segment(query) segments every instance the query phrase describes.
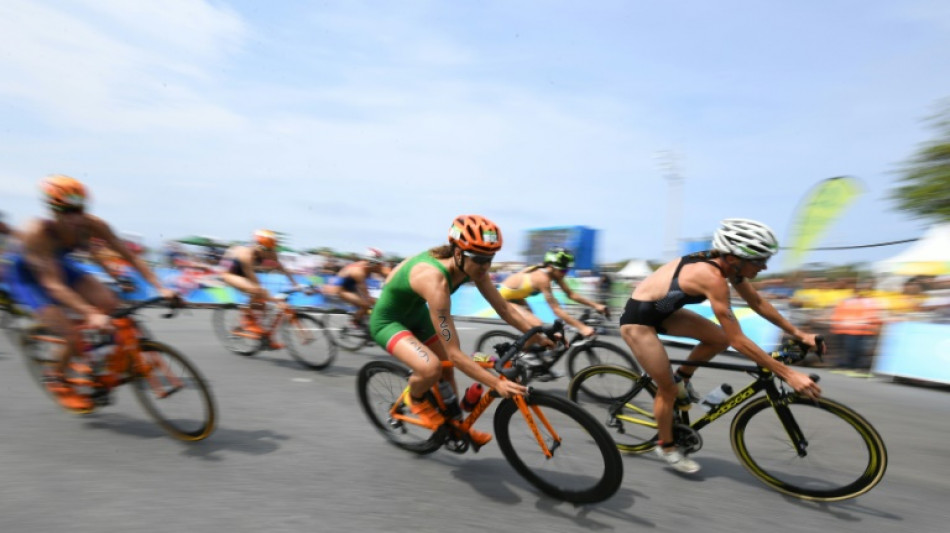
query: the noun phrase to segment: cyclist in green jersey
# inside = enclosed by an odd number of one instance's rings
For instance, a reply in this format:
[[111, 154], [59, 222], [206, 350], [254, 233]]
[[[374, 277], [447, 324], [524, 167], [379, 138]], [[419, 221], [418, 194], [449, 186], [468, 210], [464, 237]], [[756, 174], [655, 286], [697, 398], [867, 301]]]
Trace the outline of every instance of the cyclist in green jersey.
[[[459, 396], [452, 368], [442, 369], [441, 360], [447, 360], [471, 378], [493, 389], [504, 398], [526, 393], [526, 388], [519, 383], [501, 379], [480, 366], [462, 351], [451, 313], [451, 294], [467, 281], [472, 281], [501, 318], [522, 332], [531, 328], [532, 324], [513, 309], [500, 295], [489, 275], [491, 262], [502, 244], [501, 232], [492, 221], [477, 215], [463, 215], [455, 218], [449, 232], [449, 244], [434, 248], [405, 260], [391, 272], [370, 317], [370, 330], [373, 340], [413, 370], [403, 401], [423, 422], [434, 427], [442, 424], [445, 420], [430, 400], [429, 390], [441, 377], [448, 381]], [[485, 445], [492, 435], [472, 430], [469, 435], [478, 445]], [[553, 343], [546, 338], [538, 342], [552, 348]]]

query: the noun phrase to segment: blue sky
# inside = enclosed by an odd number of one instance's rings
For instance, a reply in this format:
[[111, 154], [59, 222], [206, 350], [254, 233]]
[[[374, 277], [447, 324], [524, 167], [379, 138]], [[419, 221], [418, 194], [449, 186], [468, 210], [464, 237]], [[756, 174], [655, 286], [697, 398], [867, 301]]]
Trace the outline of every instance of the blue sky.
[[[660, 259], [669, 254], [671, 237], [694, 238], [710, 234], [720, 219], [735, 216], [765, 220], [785, 239], [799, 199], [819, 180], [843, 174], [860, 178], [866, 190], [818, 245], [864, 244], [918, 237], [925, 224], [895, 211], [886, 199], [902, 162], [935, 134], [924, 121], [950, 93], [950, 4], [942, 0], [797, 2], [708, 1], [380, 1], [282, 2], [167, 0], [161, 2], [4, 0], [0, 5], [0, 118], [0, 208], [17, 224], [42, 213], [35, 183], [47, 173], [66, 173], [86, 181], [93, 194], [92, 209], [119, 229], [143, 234], [149, 243], [196, 233], [240, 240], [263, 226], [289, 233], [291, 246], [324, 246], [356, 251], [371, 246], [406, 255], [442, 242], [451, 219], [459, 213], [482, 213], [500, 224], [507, 244], [501, 258], [518, 260], [528, 228], [581, 224], [600, 229], [600, 260]], [[814, 252], [805, 260], [837, 263], [881, 259], [903, 250], [902, 246], [847, 252]], [[674, 153], [683, 183], [674, 226], [663, 153]]]

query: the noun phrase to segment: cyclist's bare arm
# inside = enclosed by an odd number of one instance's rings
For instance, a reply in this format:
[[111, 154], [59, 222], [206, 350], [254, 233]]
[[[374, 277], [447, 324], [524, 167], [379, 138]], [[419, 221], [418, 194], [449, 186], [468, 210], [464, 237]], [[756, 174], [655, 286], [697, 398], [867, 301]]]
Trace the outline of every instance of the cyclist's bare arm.
[[694, 280], [707, 297], [714, 313], [724, 331], [731, 346], [757, 364], [772, 371], [777, 376], [787, 382], [795, 391], [810, 397], [817, 397], [820, 393], [820, 388], [806, 375], [774, 359], [744, 334], [731, 307], [729, 287], [725, 280], [718, 275], [707, 271], [696, 276]]
[[487, 275], [479, 279], [473, 279], [473, 283], [482, 295], [503, 320], [520, 331], [525, 332], [536, 325], [541, 325], [539, 320], [537, 324], [528, 319], [521, 313], [511, 307], [513, 304], [504, 299], [491, 279]]
[[476, 363], [461, 350], [458, 334], [451, 313], [451, 296], [448, 282], [440, 271], [430, 265], [420, 264], [414, 266], [410, 276], [410, 287], [426, 301], [430, 312], [430, 318], [449, 359], [455, 367], [468, 376], [493, 389], [506, 397], [515, 392], [525, 392], [505, 383], [497, 376], [489, 372]]
[[[92, 235], [100, 238], [106, 243], [108, 247], [116, 252], [137, 270], [149, 284], [165, 297], [170, 297], [175, 293], [164, 287], [153, 272], [138, 255], [132, 253], [118, 237], [114, 233], [110, 227], [100, 218], [92, 215], [88, 215], [90, 220], [90, 230]], [[101, 258], [94, 256], [94, 258], [111, 276], [116, 277], [112, 271], [102, 263]]]
[[755, 312], [782, 330], [789, 335], [805, 343], [812, 349], [816, 349], [816, 334], [809, 334], [804, 332], [792, 324], [775, 309], [773, 305], [759, 294], [748, 280], [744, 280], [734, 286], [737, 292], [749, 305]]
[[566, 310], [562, 308], [554, 295], [550, 285], [550, 280], [545, 277], [544, 282], [537, 282], [532, 276], [532, 282], [540, 291], [543, 294], [547, 304], [558, 318], [562, 319], [565, 323], [573, 327], [579, 331], [585, 336], [589, 336], [595, 333], [593, 329], [570, 315]]
[[594, 309], [600, 313], [605, 313], [606, 309], [605, 305], [593, 301], [575, 292], [569, 287], [564, 278], [555, 280], [568, 298], [576, 302]]

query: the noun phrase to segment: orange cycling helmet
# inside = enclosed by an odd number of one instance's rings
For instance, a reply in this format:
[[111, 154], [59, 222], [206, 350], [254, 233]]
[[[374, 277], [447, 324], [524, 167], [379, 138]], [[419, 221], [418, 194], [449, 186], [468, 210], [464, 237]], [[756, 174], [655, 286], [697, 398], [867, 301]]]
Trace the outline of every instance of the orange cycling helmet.
[[46, 204], [55, 212], [83, 211], [87, 197], [86, 189], [80, 181], [68, 176], [55, 174], [48, 176], [42, 180], [40, 186], [44, 194]]
[[486, 218], [478, 215], [460, 215], [454, 220], [449, 232], [448, 241], [463, 250], [486, 254], [494, 254], [502, 248], [502, 235], [497, 225]]
[[277, 235], [271, 230], [262, 229], [256, 231], [254, 235], [255, 242], [262, 247], [271, 250], [277, 247]]

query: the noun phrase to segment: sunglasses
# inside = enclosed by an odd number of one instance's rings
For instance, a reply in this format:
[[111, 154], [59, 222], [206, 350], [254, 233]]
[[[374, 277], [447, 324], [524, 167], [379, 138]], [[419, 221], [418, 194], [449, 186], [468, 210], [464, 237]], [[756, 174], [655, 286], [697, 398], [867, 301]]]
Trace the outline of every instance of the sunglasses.
[[475, 263], [479, 265], [485, 265], [489, 264], [493, 261], [494, 255], [489, 255], [479, 254], [472, 252], [467, 251], [463, 251], [462, 255], [471, 259]]
[[68, 206], [62, 207], [53, 208], [54, 213], [67, 214], [71, 214], [76, 213], [80, 214], [84, 213], [84, 206]]
[[767, 259], [761, 259], [749, 260], [748, 258], [745, 262], [757, 268], [765, 268], [767, 265]]

